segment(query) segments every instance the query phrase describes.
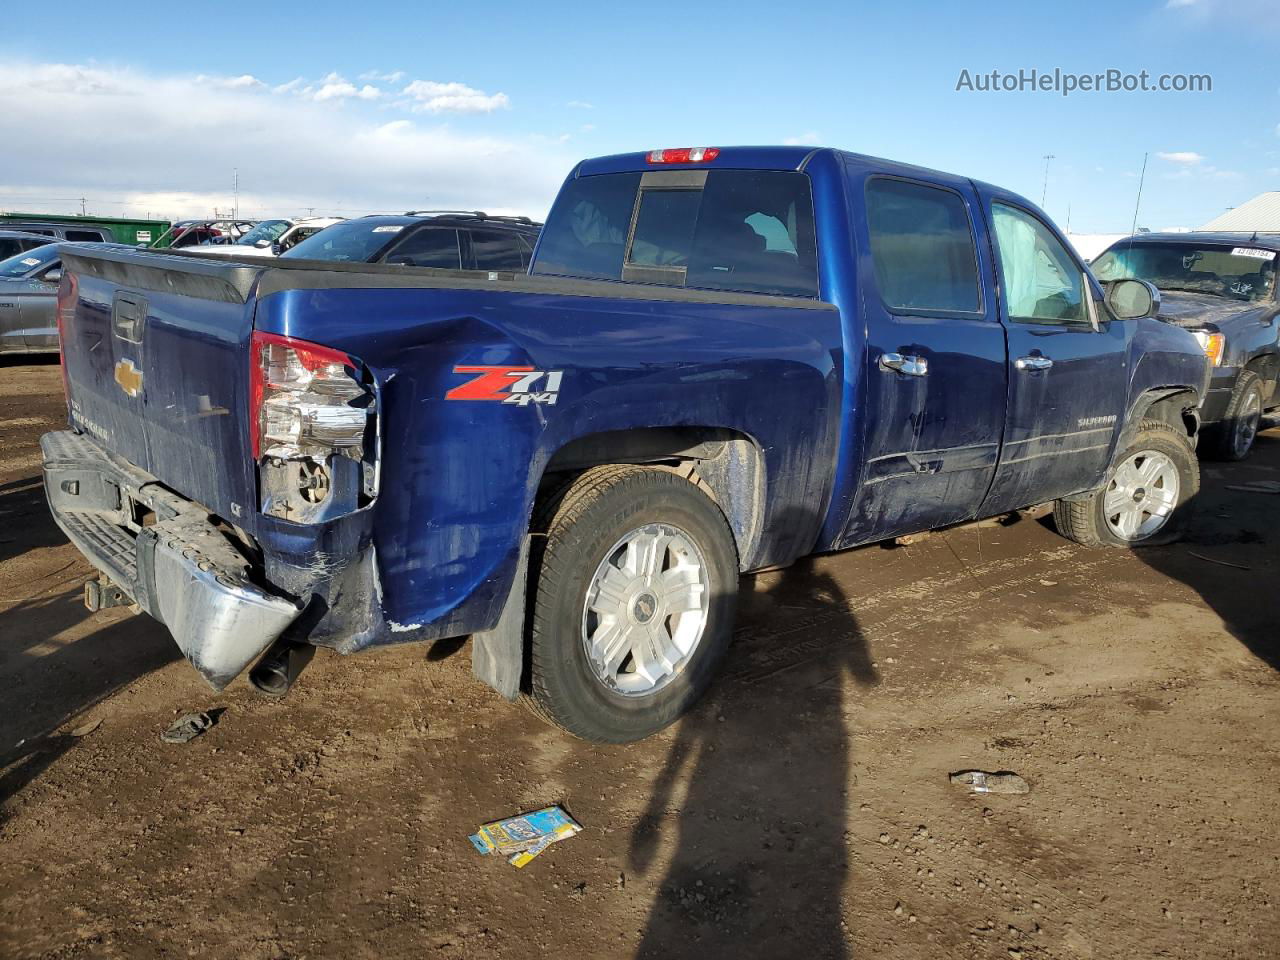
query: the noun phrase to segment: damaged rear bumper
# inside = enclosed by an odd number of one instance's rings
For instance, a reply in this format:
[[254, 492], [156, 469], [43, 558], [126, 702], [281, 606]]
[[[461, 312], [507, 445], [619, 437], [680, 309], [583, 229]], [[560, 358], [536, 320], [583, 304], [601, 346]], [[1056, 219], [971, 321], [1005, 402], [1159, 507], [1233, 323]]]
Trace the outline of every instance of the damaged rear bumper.
[[41, 437], [46, 495], [55, 520], [74, 545], [146, 612], [169, 628], [183, 654], [214, 689], [219, 691], [262, 654], [301, 613], [301, 606], [258, 585], [250, 578], [251, 565], [217, 526], [205, 508], [170, 491], [147, 473], [111, 455], [82, 434], [62, 430]]

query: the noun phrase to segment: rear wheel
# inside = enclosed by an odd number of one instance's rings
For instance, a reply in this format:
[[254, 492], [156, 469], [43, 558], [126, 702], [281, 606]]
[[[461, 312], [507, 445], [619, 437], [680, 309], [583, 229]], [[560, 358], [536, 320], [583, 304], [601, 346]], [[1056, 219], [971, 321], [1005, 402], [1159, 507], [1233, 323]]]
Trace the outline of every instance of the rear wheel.
[[1133, 442], [1122, 452], [1109, 472], [1104, 486], [1087, 499], [1057, 502], [1054, 507], [1054, 521], [1060, 533], [1081, 544], [1133, 547], [1170, 543], [1181, 536], [1189, 520], [1190, 502], [1199, 490], [1199, 469], [1194, 450], [1184, 434], [1163, 421], [1145, 420]]
[[550, 506], [545, 517], [546, 542], [539, 558], [530, 643], [530, 698], [537, 714], [583, 739], [604, 742], [630, 742], [651, 735], [680, 717], [704, 692], [730, 641], [738, 576], [736, 549], [727, 522], [715, 502], [694, 483], [667, 469], [609, 465], [588, 471]]
[[1243, 370], [1236, 381], [1224, 419], [1207, 430], [1207, 441], [1206, 450], [1217, 459], [1229, 461], [1240, 461], [1248, 456], [1258, 431], [1262, 414], [1263, 400], [1262, 381], [1254, 371]]

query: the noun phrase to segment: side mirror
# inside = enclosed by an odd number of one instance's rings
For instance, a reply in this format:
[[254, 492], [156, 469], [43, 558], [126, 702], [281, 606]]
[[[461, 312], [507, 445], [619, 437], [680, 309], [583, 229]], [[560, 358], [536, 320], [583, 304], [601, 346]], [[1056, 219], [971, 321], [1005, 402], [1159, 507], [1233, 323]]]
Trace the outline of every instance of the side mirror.
[[60, 268], [55, 268], [48, 271], [40, 278], [44, 283], [55, 284], [60, 283], [62, 276], [62, 272]]
[[260, 239], [254, 242], [255, 247], [260, 248], [265, 248], [272, 245], [271, 242], [265, 239]]
[[1122, 279], [1106, 283], [1105, 288], [1105, 298], [1108, 307], [1117, 318], [1125, 320], [1155, 317], [1160, 312], [1161, 296], [1157, 288], [1149, 282], [1136, 279]]
[[281, 243], [277, 241], [270, 244], [271, 251], [274, 256], [280, 256], [283, 251]]

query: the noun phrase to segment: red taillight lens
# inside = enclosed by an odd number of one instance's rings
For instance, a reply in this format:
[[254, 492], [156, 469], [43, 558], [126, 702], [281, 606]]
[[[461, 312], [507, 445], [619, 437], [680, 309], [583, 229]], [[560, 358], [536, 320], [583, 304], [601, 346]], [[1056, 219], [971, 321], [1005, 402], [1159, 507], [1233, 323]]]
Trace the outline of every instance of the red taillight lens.
[[361, 364], [339, 350], [281, 335], [254, 332], [251, 343], [250, 384], [250, 440], [254, 460], [270, 455], [285, 458], [302, 456], [323, 457], [338, 452], [360, 459], [371, 409], [368, 392], [357, 378]]
[[652, 150], [647, 156], [647, 162], [651, 164], [680, 163], [697, 163], [714, 161], [719, 155], [719, 148], [711, 147], [687, 147]]
[[56, 305], [56, 320], [59, 338], [59, 350], [61, 370], [64, 386], [64, 395], [70, 403], [69, 384], [66, 357], [66, 332], [73, 317], [78, 299], [78, 280], [74, 273], [66, 272], [65, 267], [58, 291]]

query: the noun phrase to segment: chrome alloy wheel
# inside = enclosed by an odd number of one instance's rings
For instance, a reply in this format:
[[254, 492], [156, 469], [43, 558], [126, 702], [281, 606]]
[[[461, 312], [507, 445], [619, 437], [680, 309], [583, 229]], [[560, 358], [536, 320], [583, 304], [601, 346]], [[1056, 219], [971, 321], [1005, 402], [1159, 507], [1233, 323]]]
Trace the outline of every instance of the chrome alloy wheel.
[[1149, 538], [1162, 528], [1178, 503], [1180, 483], [1177, 467], [1169, 457], [1156, 451], [1141, 451], [1129, 456], [1116, 470], [1103, 496], [1103, 509], [1106, 523], [1115, 536], [1126, 541], [1139, 541]]
[[707, 562], [695, 541], [680, 529], [665, 523], [651, 523], [627, 533], [607, 552], [588, 585], [581, 624], [582, 643], [595, 677], [613, 692], [634, 697], [653, 695], [678, 675], [689, 662], [702, 637], [709, 617], [710, 599]]
[[1261, 414], [1261, 399], [1258, 393], [1250, 391], [1235, 420], [1232, 440], [1236, 456], [1242, 458], [1246, 455], [1254, 441], [1260, 424]]

